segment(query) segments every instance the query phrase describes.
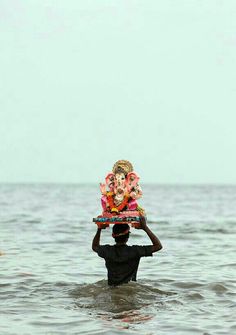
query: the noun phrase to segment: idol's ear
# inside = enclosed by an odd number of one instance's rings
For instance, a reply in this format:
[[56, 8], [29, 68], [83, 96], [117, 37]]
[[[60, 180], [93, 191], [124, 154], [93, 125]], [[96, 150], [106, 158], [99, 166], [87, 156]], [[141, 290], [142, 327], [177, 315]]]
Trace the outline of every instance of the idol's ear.
[[110, 187], [110, 185], [114, 183], [114, 177], [115, 177], [114, 173], [110, 172], [111, 173], [108, 173], [105, 179], [107, 185]]
[[138, 182], [140, 178], [136, 172], [131, 172], [127, 174], [126, 180], [128, 189], [130, 190], [137, 185]]

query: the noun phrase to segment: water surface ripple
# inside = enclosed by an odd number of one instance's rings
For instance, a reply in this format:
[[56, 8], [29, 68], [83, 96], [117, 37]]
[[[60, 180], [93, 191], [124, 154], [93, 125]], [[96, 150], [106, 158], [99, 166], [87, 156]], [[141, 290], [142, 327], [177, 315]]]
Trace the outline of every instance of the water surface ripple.
[[[173, 186], [143, 185], [144, 196], [139, 203], [146, 209], [150, 227], [159, 237], [164, 246], [163, 250], [152, 257], [141, 260], [138, 275], [138, 282], [111, 288], [107, 286], [104, 261], [91, 251], [91, 241], [96, 229], [90, 218], [100, 213], [99, 191], [97, 186], [89, 185], [1, 185], [0, 186], [0, 229], [1, 233], [0, 256], [1, 273], [0, 278], [0, 335], [22, 334], [26, 335], [39, 334], [171, 334], [236, 334], [236, 258], [236, 186]], [[129, 244], [149, 244], [148, 238], [143, 231], [132, 229]], [[102, 243], [112, 243], [111, 230], [107, 228], [102, 234]]]

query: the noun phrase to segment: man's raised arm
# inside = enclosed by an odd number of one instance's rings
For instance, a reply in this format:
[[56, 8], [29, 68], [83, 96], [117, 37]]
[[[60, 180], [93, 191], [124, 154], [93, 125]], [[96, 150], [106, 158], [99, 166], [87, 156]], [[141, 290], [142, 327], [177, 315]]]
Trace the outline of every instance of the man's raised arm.
[[98, 228], [96, 233], [93, 239], [92, 246], [92, 250], [96, 252], [97, 252], [97, 248], [99, 247], [100, 243], [101, 228]]
[[143, 217], [141, 217], [140, 224], [141, 225], [140, 229], [143, 229], [147, 234], [151, 241], [153, 245], [152, 246], [152, 252], [156, 252], [162, 249], [162, 245], [160, 241], [156, 235], [151, 231], [147, 225], [146, 219], [143, 215]]

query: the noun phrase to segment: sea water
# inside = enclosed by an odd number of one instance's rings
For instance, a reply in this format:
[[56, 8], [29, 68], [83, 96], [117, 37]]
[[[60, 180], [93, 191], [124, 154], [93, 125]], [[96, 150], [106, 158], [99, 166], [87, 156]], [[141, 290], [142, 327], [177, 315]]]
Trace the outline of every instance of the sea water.
[[[5, 185], [1, 184], [0, 189], [0, 335], [29, 334], [159, 334], [236, 334], [236, 186], [199, 186], [143, 185], [143, 197], [139, 202], [146, 210], [149, 226], [162, 242], [164, 248], [150, 257], [141, 259], [138, 274], [138, 281], [112, 288], [107, 285], [104, 260], [91, 250], [91, 243], [97, 228], [91, 219], [101, 213], [99, 189], [97, 185], [71, 185], [55, 184]], [[144, 231], [132, 229], [129, 244], [150, 244], [149, 239]], [[102, 230], [101, 243], [113, 243], [110, 229]]]

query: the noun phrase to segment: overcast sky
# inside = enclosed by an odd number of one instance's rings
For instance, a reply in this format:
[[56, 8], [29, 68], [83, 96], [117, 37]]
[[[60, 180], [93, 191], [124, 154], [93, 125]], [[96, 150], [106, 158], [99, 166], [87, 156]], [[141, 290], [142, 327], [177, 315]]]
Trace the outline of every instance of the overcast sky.
[[236, 183], [236, 0], [164, 0], [160, 1], [154, 0], [82, 0], [0, 0], [0, 182], [100, 182], [118, 159], [129, 159], [141, 178], [140, 182], [175, 183]]

